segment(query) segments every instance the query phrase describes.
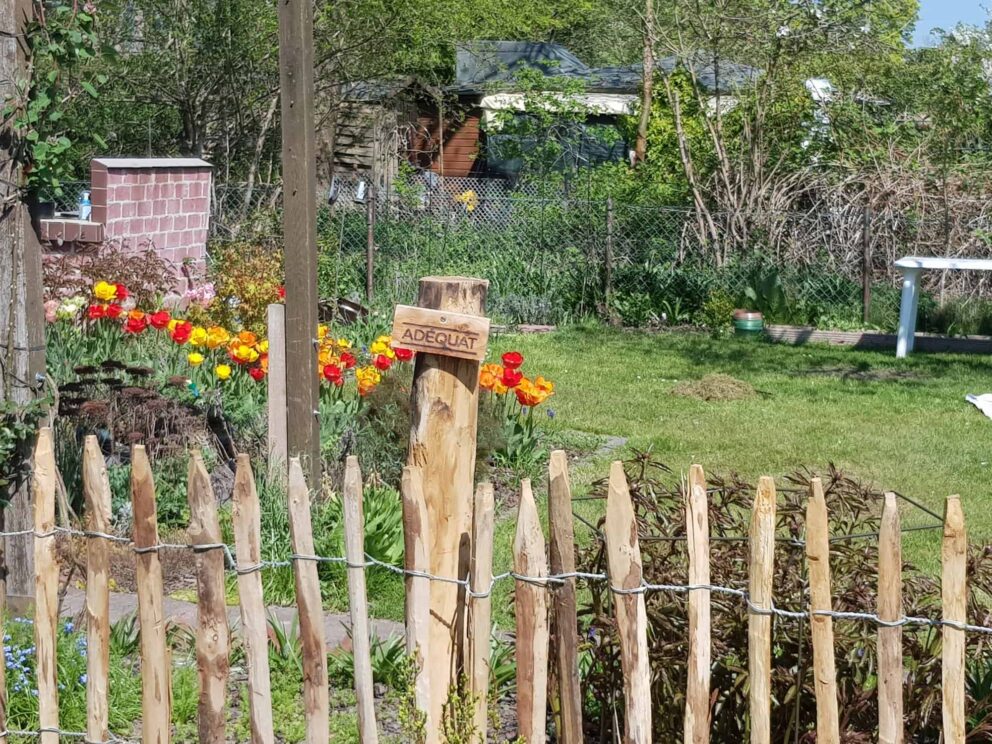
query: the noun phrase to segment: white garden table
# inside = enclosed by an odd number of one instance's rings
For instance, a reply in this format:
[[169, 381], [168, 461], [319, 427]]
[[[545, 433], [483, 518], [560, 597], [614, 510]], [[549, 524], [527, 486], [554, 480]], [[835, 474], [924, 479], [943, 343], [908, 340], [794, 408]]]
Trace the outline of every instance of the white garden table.
[[903, 281], [897, 341], [897, 357], [902, 358], [913, 350], [919, 295], [918, 278], [921, 270], [955, 270], [992, 271], [992, 259], [954, 258], [907, 256], [896, 261], [895, 266], [903, 271]]

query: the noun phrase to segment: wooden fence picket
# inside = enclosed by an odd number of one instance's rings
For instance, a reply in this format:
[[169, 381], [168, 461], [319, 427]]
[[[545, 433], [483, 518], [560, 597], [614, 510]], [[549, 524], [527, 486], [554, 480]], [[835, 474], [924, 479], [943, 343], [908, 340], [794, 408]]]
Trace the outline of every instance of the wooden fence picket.
[[[303, 698], [308, 744], [326, 744], [329, 736], [329, 700], [326, 637], [317, 562], [298, 559], [293, 562], [303, 663]], [[310, 497], [300, 458], [294, 457], [289, 460], [288, 479], [288, 507], [292, 550], [298, 556], [313, 556], [315, 552], [312, 528]]]
[[285, 486], [287, 474], [288, 427], [287, 410], [285, 305], [281, 302], [268, 305], [267, 312], [268, 371], [266, 376], [267, 394], [267, 420], [268, 476]]
[[[200, 686], [198, 706], [198, 732], [200, 744], [225, 744], [226, 701], [229, 672], [229, 627], [225, 597], [224, 552], [215, 547], [195, 551], [198, 621], [196, 636], [196, 653]], [[190, 510], [189, 539], [193, 546], [217, 546], [222, 540], [214, 493], [201, 453], [194, 449], [190, 458], [187, 493]]]
[[134, 542], [136, 554], [136, 576], [140, 630], [142, 696], [142, 741], [146, 744], [168, 744], [171, 737], [171, 679], [163, 604], [163, 580], [161, 562], [158, 550], [159, 541], [155, 490], [151, 468], [144, 445], [133, 445], [131, 460], [131, 481]]
[[95, 435], [87, 435], [84, 444], [83, 471], [83, 486], [88, 520], [86, 525], [91, 534], [87, 539], [86, 612], [87, 624], [87, 740], [100, 743], [108, 739], [109, 711], [109, 637], [110, 627], [109, 604], [109, 573], [110, 541], [98, 534], [109, 534], [111, 526], [111, 491], [104, 457]]
[[487, 741], [489, 713], [490, 653], [491, 625], [491, 589], [493, 574], [494, 523], [495, 516], [494, 489], [490, 483], [482, 483], [477, 486], [473, 508], [473, 524], [470, 566], [470, 587], [475, 592], [485, 592], [486, 596], [470, 597], [468, 601], [467, 673], [475, 703], [473, 719], [477, 742], [483, 744]]
[[354, 676], [357, 705], [359, 740], [362, 744], [376, 744], [378, 740], [371, 662], [370, 633], [366, 588], [365, 569], [363, 499], [363, 484], [357, 458], [349, 455], [346, 462], [343, 495], [343, 510], [349, 598], [354, 665]]
[[534, 578], [516, 581], [515, 600], [517, 680], [517, 700], [518, 736], [529, 744], [545, 744], [546, 731], [549, 632], [546, 583], [534, 583], [533, 579], [547, 576], [546, 546], [529, 478], [521, 481], [521, 488], [513, 553], [513, 566], [515, 574]]
[[[749, 533], [749, 598], [756, 609], [771, 610], [773, 603], [773, 589], [776, 513], [776, 491], [773, 479], [766, 476], [760, 478], [753, 505]], [[748, 620], [748, 639], [750, 738], [751, 744], [771, 744], [771, 672], [772, 616], [751, 611]]]
[[233, 524], [235, 537], [241, 626], [248, 676], [248, 691], [251, 744], [274, 744], [274, 740], [268, 655], [268, 638], [261, 576], [257, 569], [261, 563], [260, 507], [255, 482], [248, 455], [240, 454], [237, 459], [233, 496]]
[[[610, 585], [613, 590], [623, 673], [626, 729], [624, 735], [624, 744], [649, 744], [652, 740], [652, 711], [647, 635], [646, 601], [642, 589], [643, 573], [635, 513], [622, 463], [614, 460], [609, 476], [605, 526]], [[617, 590], [638, 593], [616, 593]]]
[[[819, 744], [840, 744], [839, 723], [832, 618], [828, 616], [813, 614], [810, 619], [813, 648], [814, 680], [817, 714], [817, 740]], [[807, 528], [806, 551], [808, 564], [811, 613], [832, 610], [832, 604], [829, 562], [829, 536], [828, 515], [821, 480], [814, 477], [811, 481], [811, 493], [806, 512]]]
[[[904, 738], [903, 725], [903, 676], [902, 627], [879, 627], [877, 633], [879, 728], [879, 744], [902, 744]], [[903, 617], [902, 590], [902, 561], [900, 516], [896, 495], [890, 492], [885, 494], [879, 536], [879, 559], [877, 613], [881, 621], [894, 622]]]
[[[688, 674], [684, 723], [684, 743], [689, 744], [705, 744], [709, 743], [710, 717], [711, 614], [711, 602], [710, 589], [690, 589], [688, 596], [688, 618], [689, 648], [687, 668]], [[688, 581], [691, 586], [709, 585], [710, 581], [710, 543], [706, 481], [702, 466], [693, 464], [689, 474], [686, 513], [688, 564]]]
[[[944, 522], [942, 546], [942, 596], [943, 620], [955, 623], [967, 623], [967, 590], [966, 581], [967, 559], [967, 538], [963, 512], [958, 495], [952, 495], [945, 500]], [[966, 736], [965, 702], [966, 698], [965, 631], [945, 624], [942, 629], [942, 711], [944, 744], [964, 744]]]
[[[417, 666], [413, 694], [417, 708], [423, 716], [423, 726], [426, 741], [435, 741], [438, 737], [435, 723], [431, 717], [430, 659], [429, 652], [430, 628], [430, 579], [421, 575], [407, 575], [405, 581], [405, 621], [407, 654]], [[423, 495], [422, 474], [420, 467], [409, 465], [402, 470], [401, 491], [403, 513], [405, 570], [429, 575], [430, 569], [430, 557], [428, 551], [430, 540], [426, 502]]]
[[55, 507], [57, 476], [52, 432], [49, 427], [39, 429], [34, 454], [33, 485], [34, 509], [35, 606], [36, 680], [39, 705], [40, 744], [59, 744], [59, 735], [57, 662], [56, 655], [58, 614], [58, 567], [55, 554]]
[[[584, 739], [582, 723], [581, 696], [578, 665], [578, 634], [575, 578], [567, 578], [563, 582], [550, 585], [555, 644], [553, 652], [560, 703], [558, 740], [564, 744], [580, 744]], [[574, 573], [576, 569], [571, 490], [566, 452], [556, 449], [551, 453], [549, 463], [549, 498], [550, 570], [553, 575]]]

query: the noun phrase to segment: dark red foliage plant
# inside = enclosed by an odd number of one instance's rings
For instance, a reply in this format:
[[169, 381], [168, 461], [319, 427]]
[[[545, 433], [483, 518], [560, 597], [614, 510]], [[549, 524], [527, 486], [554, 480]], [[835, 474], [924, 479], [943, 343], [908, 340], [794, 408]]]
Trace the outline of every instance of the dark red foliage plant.
[[[832, 592], [836, 611], [875, 612], [878, 557], [877, 538], [884, 495], [830, 467], [821, 474], [830, 515]], [[684, 508], [685, 488], [678, 477], [649, 453], [637, 453], [625, 466], [637, 516], [645, 582], [683, 585], [688, 583]], [[591, 582], [579, 615], [583, 628], [587, 741], [612, 742], [623, 724], [623, 688], [611, 594], [604, 582]], [[655, 741], [681, 741], [687, 677], [688, 632], [685, 594], [657, 591], [646, 595]], [[720, 742], [746, 741], [749, 732], [747, 632], [748, 620], [745, 603], [738, 597], [712, 592], [712, 741]], [[776, 617], [773, 622], [772, 741], [815, 743], [815, 704], [810, 631], [807, 621]], [[833, 620], [842, 736], [846, 744], [877, 741], [876, 625], [867, 621]], [[747, 590], [748, 530], [754, 488], [737, 476], [708, 478], [710, 535], [712, 584]], [[939, 742], [941, 726], [941, 629], [907, 626], [903, 638], [906, 742]], [[777, 542], [773, 599], [777, 608], [800, 611], [808, 609], [804, 539], [805, 510], [811, 473], [803, 471], [778, 480]], [[969, 742], [992, 742], [992, 635], [967, 634]], [[992, 626], [992, 548], [971, 547], [968, 565], [968, 621], [974, 625]], [[940, 579], [906, 564], [903, 589], [906, 615], [941, 618]], [[580, 571], [607, 572], [601, 520], [596, 540], [579, 552]], [[939, 552], [940, 524], [933, 514], [918, 512], [911, 521], [907, 510], [903, 521], [915, 525], [933, 523], [931, 549]], [[605, 483], [598, 483], [592, 493], [605, 497]], [[917, 507], [902, 501], [908, 511]]]

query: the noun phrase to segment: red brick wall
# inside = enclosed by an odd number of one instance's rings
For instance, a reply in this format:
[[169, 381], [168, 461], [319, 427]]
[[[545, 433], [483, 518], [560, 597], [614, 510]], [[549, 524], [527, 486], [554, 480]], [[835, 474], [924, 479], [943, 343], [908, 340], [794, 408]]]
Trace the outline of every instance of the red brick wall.
[[179, 266], [185, 261], [201, 266], [205, 260], [209, 218], [212, 169], [205, 161], [194, 159], [141, 158], [129, 159], [101, 158], [91, 162], [92, 221], [104, 224], [104, 239], [125, 241], [132, 246], [151, 245], [165, 258]]

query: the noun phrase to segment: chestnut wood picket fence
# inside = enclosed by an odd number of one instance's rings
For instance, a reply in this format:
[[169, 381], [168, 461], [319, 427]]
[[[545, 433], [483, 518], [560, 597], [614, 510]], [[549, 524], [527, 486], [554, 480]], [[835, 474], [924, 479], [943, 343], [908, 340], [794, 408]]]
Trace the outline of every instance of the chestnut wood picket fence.
[[[877, 614], [832, 611], [827, 509], [820, 479], [812, 479], [805, 524], [810, 608], [801, 612], [776, 609], [773, 598], [776, 492], [772, 478], [759, 479], [749, 529], [749, 589], [711, 585], [707, 491], [703, 468], [693, 464], [688, 475], [686, 514], [689, 579], [686, 585], [647, 584], [643, 578], [635, 513], [622, 463], [614, 462], [609, 473], [605, 527], [608, 574], [576, 572], [571, 491], [565, 453], [553, 452], [549, 464], [549, 546], [546, 542], [529, 480], [522, 483], [511, 572], [493, 574], [494, 497], [492, 487], [482, 483], [475, 493], [471, 564], [467, 578], [455, 579], [430, 575], [426, 509], [418, 468], [406, 467], [402, 479], [406, 566], [387, 566], [365, 554], [363, 542], [362, 479], [356, 458], [347, 459], [342, 497], [346, 556], [315, 555], [308, 490], [299, 460], [289, 460], [287, 497], [293, 554], [282, 561], [261, 560], [259, 501], [248, 456], [238, 457], [233, 496], [234, 555], [222, 540], [214, 496], [202, 458], [195, 452], [189, 462], [190, 544], [172, 545], [159, 542], [153, 475], [143, 446], [132, 448], [131, 474], [134, 526], [131, 540], [110, 533], [110, 490], [104, 459], [93, 436], [84, 443], [83, 478], [88, 522], [85, 531], [55, 525], [57, 475], [51, 430], [41, 429], [34, 456], [37, 680], [40, 728], [35, 731], [7, 731], [5, 697], [0, 697], [0, 744], [16, 735], [39, 737], [42, 744], [73, 738], [92, 744], [123, 741], [108, 732], [109, 562], [111, 542], [130, 542], [136, 555], [142, 686], [141, 742], [164, 744], [170, 741], [170, 661], [163, 610], [162, 549], [191, 549], [195, 554], [199, 617], [195, 643], [199, 675], [198, 740], [212, 744], [224, 743], [231, 639], [225, 604], [225, 572], [237, 573], [252, 744], [274, 743], [266, 620], [261, 571], [271, 567], [293, 565], [303, 660], [303, 698], [308, 744], [329, 742], [328, 670], [317, 563], [336, 562], [347, 566], [359, 735], [363, 744], [378, 742], [373, 692], [365, 570], [375, 564], [405, 576], [407, 649], [418, 664], [412, 692], [420, 710], [430, 711], [429, 590], [431, 580], [457, 583], [466, 595], [466, 677], [473, 691], [477, 740], [485, 742], [488, 704], [492, 588], [502, 580], [515, 582], [517, 705], [520, 737], [533, 744], [546, 741], [549, 658], [555, 663], [557, 741], [573, 744], [583, 741], [576, 612], [576, 581], [607, 581], [613, 593], [623, 672], [624, 742], [639, 744], [652, 741], [652, 716], [645, 594], [652, 591], [686, 595], [688, 602], [688, 673], [683, 740], [695, 744], [710, 741], [711, 595], [716, 592], [739, 600], [747, 607], [750, 737], [752, 744], [770, 744], [772, 618], [809, 620], [812, 635], [818, 743], [840, 744], [832, 622], [839, 619], [877, 625], [879, 741], [888, 744], [903, 742], [903, 625], [938, 626], [942, 633], [943, 742], [965, 744], [965, 635], [992, 632], [990, 628], [966, 624], [966, 532], [958, 496], [946, 499], [942, 549], [942, 619], [907, 617], [903, 612], [900, 516], [895, 495], [886, 493], [879, 537]], [[56, 655], [58, 571], [54, 541], [61, 532], [87, 537], [86, 609], [88, 648], [86, 732], [60, 730]], [[426, 742], [440, 742], [440, 722], [425, 720]], [[5, 690], [4, 667], [0, 664], [0, 690]], [[555, 649], [549, 648], [553, 621]]]

